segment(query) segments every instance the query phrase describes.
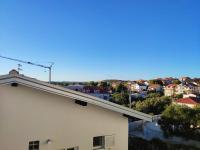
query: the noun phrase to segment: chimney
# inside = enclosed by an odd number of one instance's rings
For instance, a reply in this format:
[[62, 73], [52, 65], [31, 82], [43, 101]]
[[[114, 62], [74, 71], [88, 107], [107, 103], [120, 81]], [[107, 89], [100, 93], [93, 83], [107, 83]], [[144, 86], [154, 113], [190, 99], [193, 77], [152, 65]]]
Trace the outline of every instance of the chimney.
[[19, 72], [14, 69], [12, 69], [9, 73], [9, 75], [19, 75]]

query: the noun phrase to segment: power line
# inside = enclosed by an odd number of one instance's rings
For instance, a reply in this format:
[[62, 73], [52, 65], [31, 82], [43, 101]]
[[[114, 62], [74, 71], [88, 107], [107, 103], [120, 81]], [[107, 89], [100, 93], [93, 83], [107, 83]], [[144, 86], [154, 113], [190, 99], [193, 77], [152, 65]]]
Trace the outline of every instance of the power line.
[[32, 65], [44, 68], [49, 70], [49, 83], [51, 83], [52, 68], [54, 64], [53, 62], [48, 66], [42, 65], [37, 63], [29, 62], [31, 61], [26, 61], [18, 59], [7, 57], [0, 55], [0, 59], [1, 58], [13, 61], [20, 62], [26, 64]]

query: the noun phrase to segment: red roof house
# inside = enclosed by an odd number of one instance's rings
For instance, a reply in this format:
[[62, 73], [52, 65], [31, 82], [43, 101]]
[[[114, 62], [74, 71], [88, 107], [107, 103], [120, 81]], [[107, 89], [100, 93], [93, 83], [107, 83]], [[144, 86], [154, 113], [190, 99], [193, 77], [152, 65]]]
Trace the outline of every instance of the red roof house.
[[176, 100], [176, 102], [174, 103], [181, 105], [185, 105], [192, 108], [199, 104], [200, 104], [200, 100], [194, 97], [191, 97], [187, 98], [183, 98]]

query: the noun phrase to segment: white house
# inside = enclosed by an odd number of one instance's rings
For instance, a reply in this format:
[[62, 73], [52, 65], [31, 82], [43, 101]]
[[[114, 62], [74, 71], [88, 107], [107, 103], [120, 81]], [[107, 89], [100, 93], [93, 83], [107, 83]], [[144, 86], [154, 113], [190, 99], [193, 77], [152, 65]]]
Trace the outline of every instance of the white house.
[[189, 97], [199, 98], [199, 95], [195, 94], [183, 94], [183, 98], [191, 98]]
[[147, 91], [143, 91], [139, 92], [135, 92], [131, 94], [131, 97], [134, 98], [146, 98], [147, 96]]
[[181, 84], [177, 85], [176, 89], [176, 93], [179, 94], [200, 94], [200, 87], [192, 83], [184, 83], [186, 84]]
[[139, 112], [89, 95], [50, 84], [18, 74], [16, 71], [11, 71], [9, 75], [0, 76], [0, 142], [1, 150], [98, 150], [128, 150], [128, 117], [133, 117], [149, 121], [153, 120], [152, 116]]
[[133, 84], [133, 89], [137, 91], [146, 91], [148, 87], [148, 86], [142, 83], [137, 83]]
[[164, 87], [164, 95], [167, 96], [172, 96], [176, 94], [176, 89], [177, 85], [175, 84], [171, 84]]
[[161, 85], [157, 84], [153, 84], [148, 86], [148, 91], [162, 92], [163, 91], [163, 87]]

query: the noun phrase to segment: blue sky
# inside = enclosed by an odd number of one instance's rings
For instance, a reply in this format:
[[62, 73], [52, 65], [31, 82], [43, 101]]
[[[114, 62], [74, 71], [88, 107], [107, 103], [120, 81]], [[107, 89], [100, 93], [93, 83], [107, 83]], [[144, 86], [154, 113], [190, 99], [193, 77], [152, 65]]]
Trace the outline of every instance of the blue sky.
[[[52, 0], [0, 0], [0, 55], [2, 55], [45, 64], [52, 61], [55, 62], [53, 73], [53, 80], [80, 81], [110, 79], [127, 79], [131, 80], [144, 78], [145, 79], [170, 76], [176, 77], [183, 76], [200, 77], [200, 64], [199, 60], [200, 52], [200, 0], [58, 0], [60, 1]], [[48, 74], [43, 69], [31, 66], [23, 65], [23, 74], [38, 78], [44, 80], [48, 80]], [[6, 74], [11, 68], [17, 68], [18, 63], [0, 59], [0, 74]]]

